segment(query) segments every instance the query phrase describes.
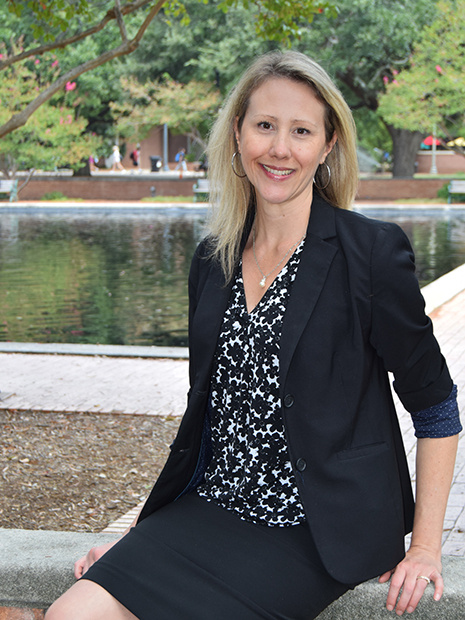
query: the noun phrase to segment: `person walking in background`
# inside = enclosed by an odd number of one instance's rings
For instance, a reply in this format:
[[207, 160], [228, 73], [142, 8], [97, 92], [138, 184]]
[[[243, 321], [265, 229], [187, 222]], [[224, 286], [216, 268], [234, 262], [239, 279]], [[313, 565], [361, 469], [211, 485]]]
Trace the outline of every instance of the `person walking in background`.
[[125, 169], [122, 164], [121, 161], [121, 156], [120, 151], [118, 145], [114, 145], [113, 147], [112, 158], [113, 159], [112, 166], [111, 170], [114, 171], [121, 170], [119, 171], [124, 171]]
[[[297, 52], [272, 52], [257, 59], [232, 91], [212, 130], [208, 147], [211, 214], [209, 234], [195, 251], [189, 277], [189, 390], [187, 407], [168, 460], [138, 517], [120, 540], [94, 549], [74, 564], [78, 582], [50, 607], [45, 620], [264, 620], [312, 620], [346, 591], [375, 576], [390, 584], [386, 606], [400, 615], [414, 610], [430, 582], [434, 582], [434, 600], [442, 597], [441, 544], [444, 517], [461, 427], [454, 385], [424, 309], [409, 240], [397, 225], [367, 218], [350, 211], [358, 185], [355, 127], [350, 109], [326, 72], [316, 62]], [[408, 467], [387, 372], [394, 373], [394, 388], [412, 417], [417, 438], [416, 501], [415, 511]], [[403, 537], [413, 529], [410, 547], [406, 553]]]
[[175, 161], [177, 164], [175, 168], [175, 170], [183, 169], [181, 170], [183, 171], [187, 171], [187, 165], [185, 159], [186, 154], [186, 150], [185, 148], [181, 148], [177, 153], [175, 157]]
[[98, 157], [94, 156], [95, 155], [90, 155], [89, 158], [89, 167], [91, 172], [95, 172], [97, 169]]
[[130, 159], [132, 160], [133, 164], [137, 169], [137, 171], [140, 171], [140, 159], [141, 149], [140, 144], [137, 144], [136, 148], [130, 153]]

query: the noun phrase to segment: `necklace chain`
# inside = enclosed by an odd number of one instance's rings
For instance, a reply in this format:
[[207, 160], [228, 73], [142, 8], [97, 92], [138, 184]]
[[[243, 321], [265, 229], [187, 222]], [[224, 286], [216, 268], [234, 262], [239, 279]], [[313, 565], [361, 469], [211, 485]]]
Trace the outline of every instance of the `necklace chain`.
[[256, 256], [255, 245], [255, 237], [256, 233], [255, 228], [255, 223], [254, 223], [252, 232], [253, 250], [253, 254], [255, 262], [260, 273], [262, 277], [259, 284], [263, 289], [266, 285], [266, 279], [281, 265], [291, 252], [295, 248], [302, 242], [306, 235], [304, 234], [301, 239], [292, 245], [287, 251], [278, 263], [265, 275], [259, 264], [258, 260]]

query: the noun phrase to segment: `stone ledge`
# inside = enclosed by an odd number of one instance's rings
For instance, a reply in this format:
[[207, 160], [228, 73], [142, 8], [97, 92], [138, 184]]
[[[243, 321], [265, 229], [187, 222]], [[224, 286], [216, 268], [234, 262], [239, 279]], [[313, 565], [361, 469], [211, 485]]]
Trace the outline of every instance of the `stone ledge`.
[[[428, 585], [424, 595], [412, 617], [413, 620], [463, 620], [465, 604], [465, 558], [449, 556], [444, 556], [442, 561], [443, 565], [443, 576], [445, 584], [445, 590], [441, 601], [437, 602], [433, 600], [434, 588], [433, 584]], [[388, 588], [388, 584], [379, 584], [377, 580], [373, 579], [359, 586], [353, 591], [347, 593], [318, 616], [317, 620], [379, 620], [398, 617], [394, 612], [388, 612], [385, 607]], [[404, 615], [410, 618], [410, 613]]]
[[67, 589], [74, 583], [73, 568], [74, 561], [86, 553], [92, 547], [115, 539], [115, 535], [50, 531], [16, 530], [0, 529], [0, 606], [42, 609], [46, 608]]
[[[0, 610], [8, 614], [7, 608], [20, 608], [24, 612], [29, 609], [34, 615], [20, 617], [38, 618], [37, 613], [47, 607], [74, 583], [73, 564], [76, 559], [86, 553], [91, 547], [113, 540], [115, 535], [65, 532], [17, 530], [0, 529]], [[443, 560], [443, 571], [445, 582], [445, 594], [439, 603], [433, 601], [433, 585], [428, 586], [427, 591], [413, 617], [417, 620], [458, 620], [464, 618], [465, 598], [465, 558], [446, 556]], [[385, 603], [388, 586], [372, 580], [363, 584], [334, 603], [319, 616], [317, 620], [381, 620], [396, 615], [385, 610]], [[11, 614], [0, 617], [12, 618]]]
[[112, 357], [140, 358], [163, 359], [189, 359], [188, 347], [150, 346], [124, 345], [79, 344], [75, 343], [34, 343], [12, 342], [0, 342], [0, 353], [16, 353], [31, 354], [95, 356]]

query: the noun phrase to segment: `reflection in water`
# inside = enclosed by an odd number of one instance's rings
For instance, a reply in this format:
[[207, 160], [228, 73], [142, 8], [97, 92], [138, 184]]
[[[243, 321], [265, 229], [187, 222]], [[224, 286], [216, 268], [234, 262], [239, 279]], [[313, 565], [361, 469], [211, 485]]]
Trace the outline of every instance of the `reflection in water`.
[[135, 215], [120, 216], [112, 214], [96, 216], [55, 216], [2, 215], [0, 219], [0, 304], [0, 340], [31, 342], [54, 342], [159, 345], [187, 345], [187, 280], [191, 257], [202, 234], [202, 219], [198, 216], [179, 217]]
[[[0, 214], [0, 340], [23, 342], [54, 342], [185, 346], [187, 342], [188, 273], [192, 254], [203, 233], [204, 216], [200, 214], [122, 214], [107, 210], [92, 214]], [[436, 217], [395, 218], [405, 231], [414, 245], [420, 281], [423, 285], [465, 262], [465, 215], [448, 218]]]

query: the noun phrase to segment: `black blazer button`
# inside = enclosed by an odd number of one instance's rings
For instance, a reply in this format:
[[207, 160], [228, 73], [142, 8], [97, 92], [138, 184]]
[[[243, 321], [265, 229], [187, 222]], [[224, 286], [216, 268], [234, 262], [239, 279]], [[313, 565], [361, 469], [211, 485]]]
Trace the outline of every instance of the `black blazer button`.
[[284, 406], [287, 408], [289, 408], [293, 406], [294, 402], [294, 398], [291, 394], [287, 394], [284, 398]]
[[297, 470], [300, 472], [302, 472], [306, 470], [307, 464], [305, 460], [306, 459], [301, 458], [297, 459], [297, 460], [295, 465]]

